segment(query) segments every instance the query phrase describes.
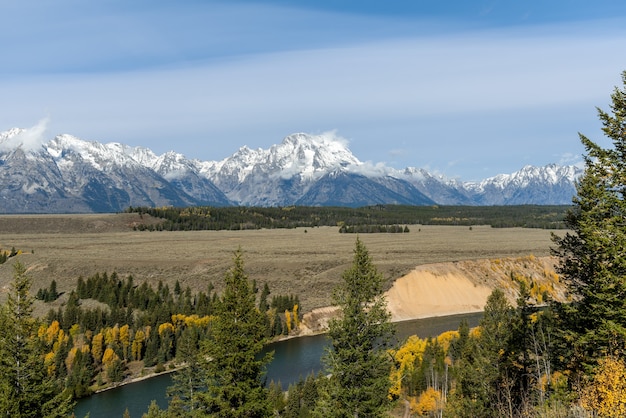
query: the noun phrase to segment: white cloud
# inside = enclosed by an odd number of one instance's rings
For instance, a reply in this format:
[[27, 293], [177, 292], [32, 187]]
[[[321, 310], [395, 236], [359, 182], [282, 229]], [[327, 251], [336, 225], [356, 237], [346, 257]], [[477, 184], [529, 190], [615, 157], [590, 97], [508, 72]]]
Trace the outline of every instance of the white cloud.
[[43, 118], [34, 126], [23, 130], [17, 134], [9, 138], [0, 144], [0, 150], [5, 151], [13, 150], [21, 147], [24, 151], [37, 151], [40, 147], [48, 141], [45, 136], [50, 118]]

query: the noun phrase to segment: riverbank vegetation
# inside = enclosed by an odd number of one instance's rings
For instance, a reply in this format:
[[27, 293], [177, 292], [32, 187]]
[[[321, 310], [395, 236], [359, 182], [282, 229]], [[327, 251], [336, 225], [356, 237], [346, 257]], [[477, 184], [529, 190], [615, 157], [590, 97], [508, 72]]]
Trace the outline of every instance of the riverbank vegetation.
[[[209, 283], [206, 291], [193, 293], [189, 287], [183, 289], [177, 282], [172, 292], [167, 285], [159, 283], [156, 289], [146, 283], [136, 284], [132, 276], [122, 279], [115, 274], [99, 273], [86, 279], [79, 278], [75, 290], [71, 291], [64, 306], [50, 311], [42, 322], [32, 318], [34, 336], [39, 348], [43, 350], [41, 367], [47, 379], [56, 382], [76, 399], [146, 374], [163, 371], [167, 368], [189, 362], [190, 354], [197, 352], [219, 320], [220, 298]], [[300, 318], [298, 297], [293, 295], [272, 295], [266, 283], [260, 293], [258, 306], [253, 309], [259, 312], [264, 338], [270, 339], [296, 331]], [[50, 286], [37, 292], [42, 299], [52, 301], [58, 294], [54, 280]], [[259, 290], [253, 281], [251, 291], [255, 298]], [[24, 268], [19, 266], [18, 279], [25, 277]]]

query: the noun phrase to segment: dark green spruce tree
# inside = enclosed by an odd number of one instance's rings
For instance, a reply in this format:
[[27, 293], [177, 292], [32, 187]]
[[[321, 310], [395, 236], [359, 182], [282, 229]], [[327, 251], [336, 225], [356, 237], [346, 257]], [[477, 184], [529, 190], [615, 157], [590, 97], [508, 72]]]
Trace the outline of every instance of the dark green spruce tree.
[[14, 265], [14, 276], [6, 304], [0, 307], [0, 416], [17, 418], [64, 417], [72, 411], [71, 394], [58, 390], [64, 385], [48, 377], [43, 362], [44, 350], [37, 336], [38, 321], [32, 317], [33, 299], [29, 294], [31, 283], [24, 266], [18, 261]]
[[202, 352], [207, 380], [206, 384], [207, 390], [197, 394], [198, 400], [196, 412], [201, 416], [228, 417], [268, 417], [272, 415], [272, 408], [268, 398], [268, 392], [264, 385], [264, 376], [266, 366], [272, 355], [261, 356], [266, 340], [264, 314], [260, 312], [255, 303], [255, 293], [245, 273], [241, 247], [234, 255], [234, 266], [225, 275], [225, 288], [217, 304], [215, 312], [216, 318], [212, 325], [211, 335], [204, 345]]
[[317, 412], [321, 415], [329, 417], [384, 417], [389, 405], [388, 393], [390, 385], [390, 358], [386, 351], [395, 331], [384, 298], [383, 278], [376, 268], [363, 242], [357, 237], [352, 267], [345, 271], [342, 276], [342, 282], [333, 294], [333, 304], [341, 308], [341, 316], [329, 322], [329, 334], [331, 345], [324, 357], [327, 372], [330, 376], [325, 397], [321, 397]]
[[484, 310], [484, 315], [480, 322], [480, 331], [477, 337], [467, 336], [468, 329], [464, 328], [462, 333], [463, 341], [458, 348], [456, 368], [457, 385], [449, 399], [445, 410], [452, 416], [462, 418], [485, 417], [483, 418], [508, 416], [502, 397], [506, 374], [506, 356], [512, 331], [513, 316], [514, 312], [502, 290], [496, 288], [488, 297]]
[[613, 148], [604, 148], [580, 133], [580, 139], [587, 152], [584, 156], [585, 170], [577, 185], [577, 194], [573, 200], [573, 206], [566, 216], [566, 225], [570, 231], [562, 237], [554, 236], [555, 248], [554, 253], [560, 260], [559, 271], [574, 296], [574, 303], [558, 306], [562, 341], [560, 357], [569, 361], [564, 366], [575, 373], [588, 371], [586, 366], [593, 366], [598, 358], [605, 355], [625, 354], [626, 342], [626, 72], [622, 72], [623, 89], [616, 88], [611, 96], [611, 113], [597, 109], [604, 135], [612, 141]]

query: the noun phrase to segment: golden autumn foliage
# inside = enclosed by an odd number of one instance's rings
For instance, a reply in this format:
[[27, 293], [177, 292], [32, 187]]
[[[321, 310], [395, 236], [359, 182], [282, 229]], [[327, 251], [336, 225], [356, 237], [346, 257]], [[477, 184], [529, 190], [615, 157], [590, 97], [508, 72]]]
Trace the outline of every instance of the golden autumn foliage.
[[285, 321], [287, 329], [287, 332], [290, 333], [292, 328], [292, 324], [291, 313], [289, 310], [285, 310]]
[[447, 353], [449, 349], [451, 342], [456, 339], [459, 338], [459, 332], [456, 330], [450, 330], [452, 331], [448, 331], [444, 332], [437, 337], [436, 338], [437, 343], [442, 347], [443, 351]]
[[109, 347], [105, 350], [105, 351], [102, 358], [102, 362], [105, 366], [106, 367], [110, 366], [114, 361], [119, 360], [119, 358], [115, 352], [114, 350]]
[[174, 325], [171, 323], [167, 322], [159, 325], [158, 329], [158, 333], [161, 337], [168, 329], [171, 333], [174, 333]]
[[293, 319], [294, 327], [296, 330], [299, 326], [299, 315], [298, 311], [299, 307], [296, 303], [293, 307]]
[[92, 339], [92, 349], [91, 353], [97, 364], [99, 364], [103, 356], [103, 348], [104, 336], [101, 332], [96, 334], [95, 334]]
[[44, 365], [45, 365], [48, 376], [53, 376], [56, 371], [55, 357], [55, 353], [54, 352], [50, 352], [45, 355], [44, 360]]
[[106, 345], [116, 344], [119, 340], [119, 326], [116, 324], [113, 328], [107, 327], [105, 330], [105, 341]]
[[144, 332], [142, 330], [138, 330], [135, 334], [135, 337], [133, 341], [131, 349], [132, 351], [131, 355], [132, 355], [133, 360], [141, 360], [142, 351], [144, 342], [146, 337]]
[[130, 325], [126, 324], [120, 328], [119, 333], [119, 340], [123, 347], [126, 348], [130, 345], [130, 331], [129, 326]]
[[47, 327], [44, 325], [41, 326], [39, 330], [39, 337], [44, 339], [47, 344], [52, 344], [54, 340], [58, 337], [58, 334], [60, 330], [60, 326], [59, 322], [55, 320]]
[[427, 416], [432, 413], [436, 411], [442, 407], [441, 402], [442, 397], [440, 392], [431, 387], [429, 387], [416, 398], [418, 399], [412, 398], [410, 404], [411, 411], [419, 416]]
[[626, 417], [626, 365], [623, 359], [610, 356], [600, 360], [595, 374], [589, 382], [582, 390], [580, 401], [582, 407], [588, 410], [592, 411], [600, 417]]
[[196, 314], [191, 315], [179, 314], [174, 314], [171, 316], [173, 328], [176, 330], [182, 329], [186, 327], [191, 327], [206, 328], [215, 317], [213, 316], [203, 316], [201, 317]]
[[[427, 339], [422, 339], [414, 335], [409, 337], [405, 343], [397, 350], [389, 352], [394, 359], [394, 365], [392, 368], [390, 376], [391, 384], [389, 395], [392, 399], [400, 396], [402, 392], [402, 378], [412, 373], [422, 360], [428, 341]], [[455, 330], [444, 332], [435, 338], [436, 343], [440, 345], [443, 351], [447, 352], [452, 341], [459, 337], [459, 332]]]
[[72, 347], [74, 348], [71, 348], [66, 358], [65, 362], [67, 370], [71, 372], [72, 369], [74, 364], [74, 361], [76, 354], [79, 350], [77, 347]]
[[396, 398], [400, 396], [402, 392], [402, 380], [404, 376], [413, 371], [416, 362], [422, 360], [424, 351], [426, 347], [426, 341], [414, 335], [409, 337], [405, 343], [397, 350], [390, 352], [395, 362], [390, 374], [391, 386], [389, 392], [389, 396], [392, 398]]
[[554, 390], [564, 390], [567, 388], [568, 380], [567, 376], [563, 373], [559, 371], [555, 371], [548, 377], [546, 374], [542, 375], [537, 383], [541, 391], [545, 393], [551, 388]]

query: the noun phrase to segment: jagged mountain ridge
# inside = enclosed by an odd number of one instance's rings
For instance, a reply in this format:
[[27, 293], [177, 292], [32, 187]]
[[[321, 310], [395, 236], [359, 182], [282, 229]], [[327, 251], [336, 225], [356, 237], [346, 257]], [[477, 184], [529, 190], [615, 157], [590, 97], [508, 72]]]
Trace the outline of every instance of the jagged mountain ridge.
[[433, 175], [422, 169], [412, 168], [397, 170], [380, 165], [374, 166], [359, 161], [348, 148], [346, 142], [332, 133], [313, 135], [299, 133], [288, 136], [282, 142], [267, 149], [254, 150], [244, 146], [231, 156], [220, 161], [191, 160], [173, 151], [158, 156], [148, 148], [83, 140], [70, 135], [59, 135], [48, 141], [32, 141], [25, 130], [13, 129], [0, 134], [0, 213], [116, 212], [131, 206], [243, 205], [248, 206], [328, 205], [359, 206], [381, 203], [419, 205], [441, 204], [452, 205], [569, 204], [575, 192], [574, 183], [582, 171], [572, 166], [525, 167], [516, 173], [498, 176], [478, 182], [468, 183]]
[[[136, 161], [129, 147], [117, 143], [103, 144], [93, 141], [85, 141], [70, 135], [58, 135], [46, 143], [22, 145], [11, 148], [6, 145], [12, 142], [18, 143], [19, 137], [25, 130], [13, 130], [0, 134], [0, 213], [69, 213], [114, 212], [123, 210], [129, 206], [158, 206], [169, 205], [184, 206], [202, 204], [201, 200], [188, 194], [149, 167]], [[222, 193], [223, 202], [229, 203]]]

